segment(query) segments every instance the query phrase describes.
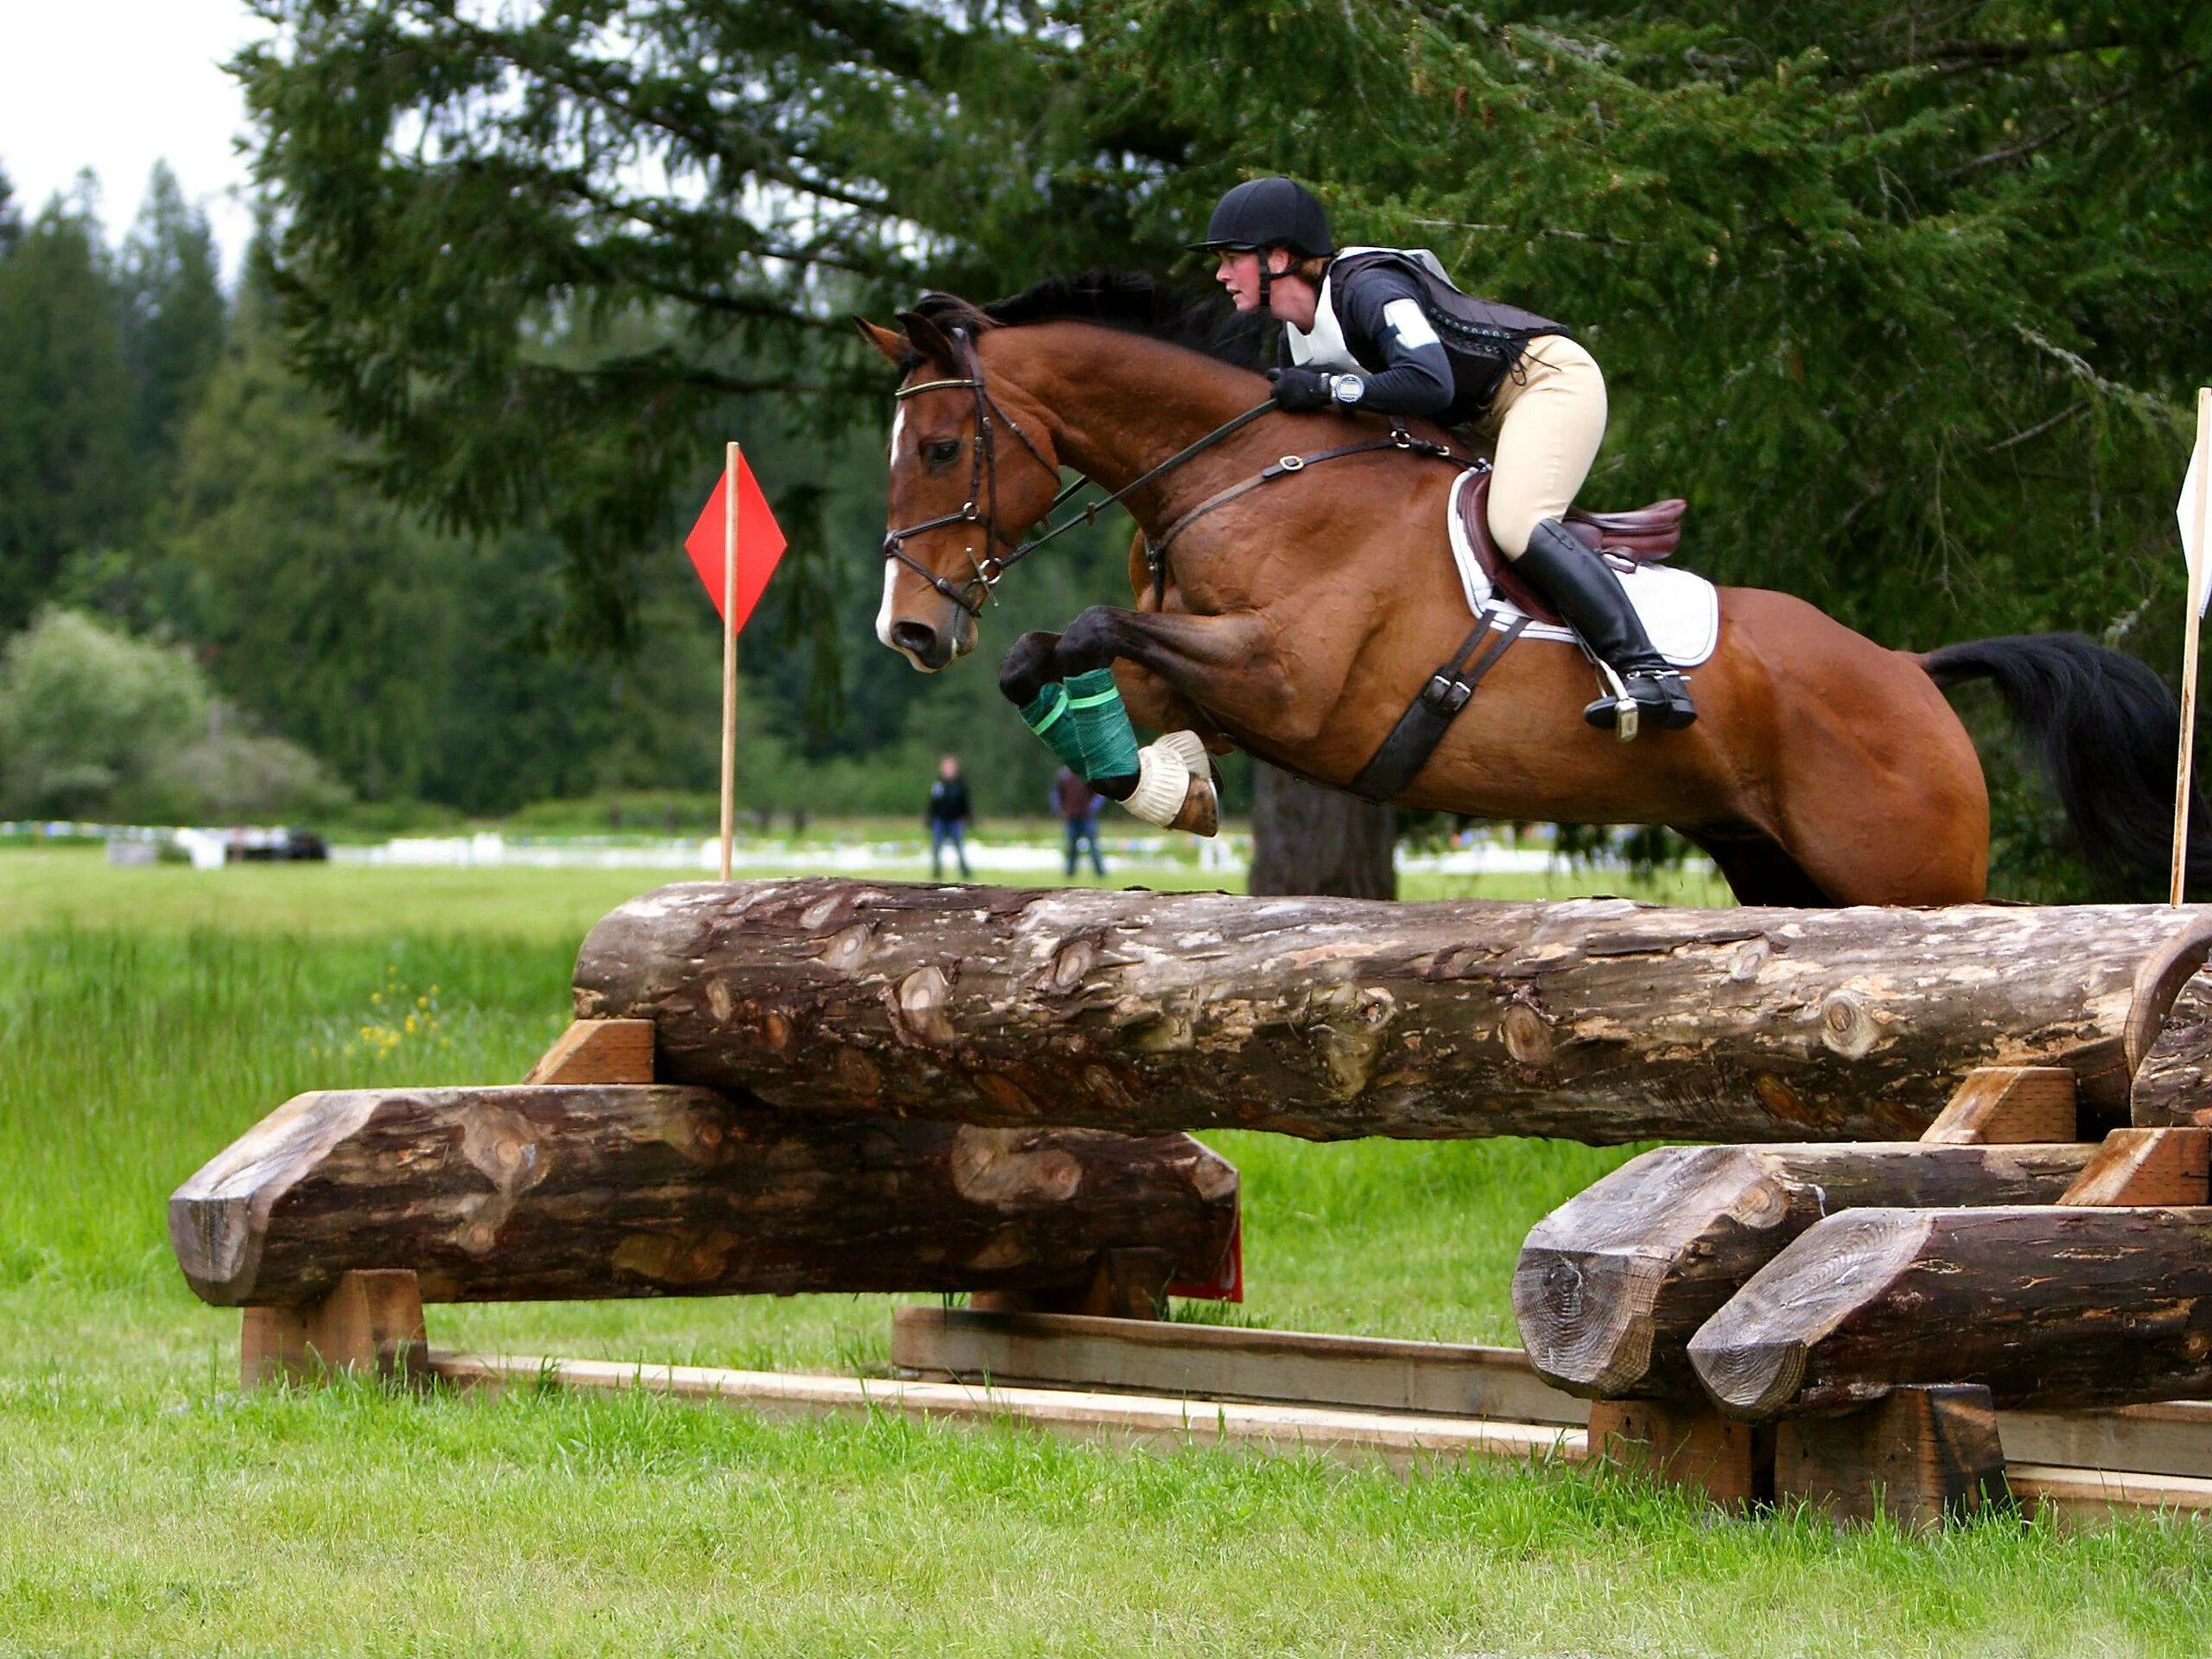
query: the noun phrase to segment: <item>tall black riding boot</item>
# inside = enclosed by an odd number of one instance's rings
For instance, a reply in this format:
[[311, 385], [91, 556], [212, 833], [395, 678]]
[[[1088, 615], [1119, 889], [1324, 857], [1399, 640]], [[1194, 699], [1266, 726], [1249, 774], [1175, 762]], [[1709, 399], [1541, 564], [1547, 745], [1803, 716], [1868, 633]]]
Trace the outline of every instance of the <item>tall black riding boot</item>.
[[[1630, 697], [1638, 705], [1640, 717], [1669, 730], [1688, 726], [1697, 716], [1683, 676], [1654, 647], [1613, 569], [1557, 521], [1547, 519], [1535, 525], [1528, 547], [1513, 568], [1548, 599], [1591, 652], [1618, 673]], [[1602, 696], [1584, 709], [1584, 717], [1592, 726], [1615, 728], [1620, 716], [1614, 699]]]

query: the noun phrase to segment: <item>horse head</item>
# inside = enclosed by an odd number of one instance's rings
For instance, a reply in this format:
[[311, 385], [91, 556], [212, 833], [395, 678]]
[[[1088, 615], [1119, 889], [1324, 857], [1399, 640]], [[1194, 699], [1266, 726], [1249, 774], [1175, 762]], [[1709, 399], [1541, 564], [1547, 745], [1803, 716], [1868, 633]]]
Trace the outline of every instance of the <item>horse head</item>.
[[987, 378], [986, 362], [985, 336], [1005, 330], [981, 310], [950, 296], [931, 294], [899, 316], [899, 331], [855, 319], [865, 338], [902, 371], [889, 448], [889, 506], [883, 592], [875, 629], [879, 639], [925, 673], [938, 671], [976, 645], [980, 611], [1021, 533], [1044, 516], [1058, 486], [1058, 470], [1040, 412], [1026, 406], [1017, 416], [1008, 405], [1022, 401], [1010, 385]]

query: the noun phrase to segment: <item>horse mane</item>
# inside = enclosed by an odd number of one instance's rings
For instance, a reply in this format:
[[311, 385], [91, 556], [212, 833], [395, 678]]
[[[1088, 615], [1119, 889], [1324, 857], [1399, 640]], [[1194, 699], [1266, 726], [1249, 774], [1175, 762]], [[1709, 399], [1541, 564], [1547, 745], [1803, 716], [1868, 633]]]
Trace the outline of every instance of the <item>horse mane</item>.
[[1240, 368], [1260, 369], [1268, 359], [1266, 321], [1259, 315], [1238, 314], [1224, 296], [1208, 295], [1161, 282], [1146, 274], [1090, 270], [1074, 275], [1048, 277], [1014, 295], [980, 307], [951, 295], [931, 291], [917, 301], [912, 310], [943, 328], [963, 326], [972, 333], [1058, 321], [1081, 321], [1135, 334], [1195, 352]]

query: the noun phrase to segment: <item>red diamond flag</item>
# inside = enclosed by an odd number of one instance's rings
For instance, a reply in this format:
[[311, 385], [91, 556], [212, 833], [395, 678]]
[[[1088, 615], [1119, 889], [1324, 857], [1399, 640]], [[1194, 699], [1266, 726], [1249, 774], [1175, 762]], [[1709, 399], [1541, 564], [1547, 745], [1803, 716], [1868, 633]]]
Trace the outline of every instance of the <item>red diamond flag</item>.
[[[741, 454], [738, 465], [739, 508], [735, 630], [743, 630], [786, 546], [786, 540], [747, 464]], [[719, 614], [724, 612], [723, 577], [725, 567], [726, 477], [719, 477], [711, 495], [684, 543], [693, 564]]]

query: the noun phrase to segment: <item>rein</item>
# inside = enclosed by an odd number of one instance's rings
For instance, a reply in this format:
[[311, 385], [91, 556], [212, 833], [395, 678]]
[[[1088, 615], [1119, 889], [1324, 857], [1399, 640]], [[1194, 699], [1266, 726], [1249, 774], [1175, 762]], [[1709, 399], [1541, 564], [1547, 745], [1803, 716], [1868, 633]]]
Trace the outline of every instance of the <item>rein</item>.
[[[1098, 512], [1188, 463], [1277, 407], [1270, 398], [1230, 419], [1114, 492], [1027, 542], [1015, 543], [999, 529], [995, 421], [1007, 426], [1039, 464], [1057, 476], [1060, 469], [989, 395], [973, 341], [964, 327], [950, 331], [958, 357], [956, 376], [902, 388], [894, 393], [894, 402], [939, 389], [972, 391], [976, 429], [967, 497], [959, 510], [886, 532], [882, 554], [916, 572], [938, 594], [972, 616], [978, 616], [1003, 574], [1015, 563], [1077, 525], [1094, 524]], [[1153, 579], [1155, 608], [1164, 602], [1168, 547], [1192, 522], [1262, 485], [1332, 460], [1393, 449], [1465, 467], [1485, 467], [1487, 461], [1453, 453], [1448, 446], [1414, 437], [1395, 416], [1389, 437], [1306, 454], [1284, 454], [1253, 477], [1210, 497], [1176, 519], [1156, 542], [1146, 538], [1146, 560]], [[962, 523], [982, 526], [988, 545], [1008, 547], [1003, 556], [992, 552], [979, 560], [969, 550], [974, 575], [958, 588], [904, 551], [905, 538]], [[1046, 520], [1093, 481], [1081, 475], [1057, 493], [1042, 516]]]

